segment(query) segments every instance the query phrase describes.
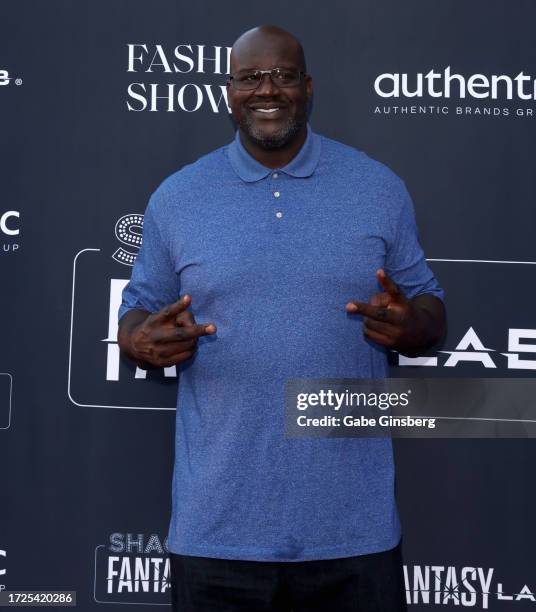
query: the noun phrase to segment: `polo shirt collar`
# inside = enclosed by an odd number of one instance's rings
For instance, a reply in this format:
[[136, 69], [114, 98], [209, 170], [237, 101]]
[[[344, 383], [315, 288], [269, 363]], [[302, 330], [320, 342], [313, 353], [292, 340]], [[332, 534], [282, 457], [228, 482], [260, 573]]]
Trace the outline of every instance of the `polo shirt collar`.
[[[321, 141], [319, 135], [314, 133], [308, 123], [307, 126], [307, 134], [305, 142], [296, 156], [285, 166], [276, 171], [282, 172], [295, 177], [304, 178], [312, 175], [319, 161]], [[276, 170], [265, 166], [260, 163], [249, 154], [240, 141], [239, 131], [237, 129], [234, 140], [228, 147], [229, 157], [232, 167], [241, 179], [247, 182], [254, 182], [264, 178]]]

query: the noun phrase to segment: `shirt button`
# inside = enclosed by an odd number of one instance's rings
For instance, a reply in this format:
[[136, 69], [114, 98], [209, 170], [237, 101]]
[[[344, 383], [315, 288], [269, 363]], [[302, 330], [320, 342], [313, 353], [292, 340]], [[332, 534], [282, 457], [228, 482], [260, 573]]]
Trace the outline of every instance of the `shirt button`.
[[276, 216], [279, 220], [280, 219], [283, 217], [283, 213], [281, 211], [277, 211], [279, 212], [276, 212]]
[[272, 176], [272, 178], [277, 179], [278, 177], [278, 173], [276, 172], [274, 172]]
[[274, 197], [278, 198], [280, 197], [280, 193], [279, 191], [275, 191], [274, 193]]

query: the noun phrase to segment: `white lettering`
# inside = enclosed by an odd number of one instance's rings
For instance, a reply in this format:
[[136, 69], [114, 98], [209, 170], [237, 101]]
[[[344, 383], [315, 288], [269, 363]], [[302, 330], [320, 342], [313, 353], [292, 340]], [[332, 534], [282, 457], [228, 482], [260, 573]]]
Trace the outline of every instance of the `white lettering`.
[[227, 112], [231, 112], [231, 109], [228, 103], [227, 93], [227, 89], [224, 85], [219, 86], [220, 88], [220, 96], [217, 102], [216, 101], [212, 90], [212, 86], [205, 84], [204, 87], [206, 91], [208, 99], [214, 113], [219, 113], [219, 106], [223, 98], [225, 102]]
[[134, 56], [135, 47], [141, 47], [147, 54], [147, 46], [144, 44], [128, 44], [128, 67], [127, 72], [136, 72], [134, 65], [134, 60], [143, 61], [143, 55]]
[[132, 83], [128, 85], [127, 91], [129, 96], [142, 103], [142, 108], [135, 108], [129, 104], [127, 100], [127, 107], [129, 111], [144, 111], [147, 107], [147, 101], [144, 95], [137, 93], [134, 88], [141, 88], [145, 94], [146, 88], [143, 83]]
[[476, 572], [475, 568], [471, 567], [464, 567], [461, 571], [461, 580], [463, 585], [468, 592], [462, 591], [461, 598], [461, 602], [463, 606], [470, 607], [475, 606], [477, 602], [476, 590], [469, 581], [468, 578], [469, 576], [472, 581], [476, 580]]
[[[467, 84], [467, 88], [470, 95], [476, 98], [485, 98], [489, 97], [489, 81], [484, 75], [476, 74], [471, 76], [468, 80]], [[486, 90], [479, 93], [476, 89], [481, 89], [483, 88]]]
[[[488, 353], [483, 351], [490, 351], [494, 349], [486, 349], [471, 326], [467, 332], [457, 345], [455, 351], [440, 351], [450, 355], [444, 365], [446, 367], [455, 367], [460, 361], [465, 362], [474, 362], [479, 361], [487, 368], [496, 368], [495, 364]], [[467, 351], [471, 347], [476, 351]]]
[[20, 218], [20, 212], [12, 210], [10, 211], [5, 211], [0, 218], [0, 231], [7, 235], [18, 235], [20, 232], [19, 228], [15, 229], [9, 228], [7, 225], [7, 220], [10, 218]]
[[108, 559], [108, 565], [107, 588], [107, 592], [112, 594], [113, 590], [113, 581], [114, 577], [118, 575], [118, 571], [114, 568], [115, 562], [119, 561], [119, 557], [111, 556]]
[[[387, 73], [380, 75], [375, 79], [374, 86], [376, 93], [382, 97], [399, 97], [399, 75]], [[380, 87], [380, 83], [385, 80], [389, 80], [392, 81], [392, 89], [386, 92]]]
[[[203, 101], [203, 96], [201, 88], [197, 85], [193, 84], [186, 84], [179, 89], [178, 97], [178, 101], [179, 107], [183, 110], [187, 112], [194, 112], [198, 110], [201, 106]], [[186, 108], [184, 100], [184, 94], [187, 87], [193, 87], [195, 91], [196, 95], [196, 102], [194, 108]]]
[[174, 68], [176, 72], [183, 73], [183, 74], [191, 72], [194, 68], [194, 62], [192, 58], [185, 55], [179, 52], [179, 49], [183, 48], [187, 49], [192, 53], [192, 45], [179, 45], [175, 48], [174, 53], [175, 57], [180, 61], [185, 63], [190, 67], [186, 70], [180, 70], [174, 63]]
[[430, 595], [430, 570], [429, 566], [424, 566], [424, 575], [420, 566], [415, 566], [414, 568], [413, 585], [414, 603], [419, 603], [419, 593], [422, 603], [428, 604]]
[[198, 73], [204, 73], [203, 67], [205, 61], [214, 61], [215, 65], [214, 74], [221, 74], [221, 58], [220, 54], [222, 47], [218, 46], [214, 46], [215, 53], [215, 57], [211, 58], [205, 57], [204, 53], [205, 45], [198, 45]]
[[534, 602], [536, 600], [530, 589], [527, 585], [524, 585], [520, 592], [516, 597], [515, 601], [519, 601], [522, 599], [527, 599]]
[[[465, 77], [461, 74], [451, 73], [451, 67], [447, 66], [442, 73], [432, 69], [423, 78], [423, 73], [417, 73], [413, 75], [406, 73], [384, 73], [377, 76], [374, 82], [374, 89], [377, 95], [384, 97], [419, 97], [428, 96], [436, 98], [442, 97], [446, 98], [457, 97], [464, 100], [467, 96], [479, 99], [485, 98], [498, 99], [500, 94], [511, 100], [514, 94], [514, 80], [516, 84], [515, 95], [521, 100], [536, 100], [536, 79], [521, 72], [513, 78], [507, 75], [492, 75], [488, 76], [478, 73]], [[504, 84], [504, 88], [499, 91], [499, 83]], [[452, 91], [454, 84], [456, 88], [454, 95]]]
[[121, 566], [117, 591], [119, 593], [121, 593], [125, 587], [128, 592], [132, 592], [132, 578], [130, 565], [130, 561], [129, 557], [123, 557], [122, 561]]
[[493, 573], [493, 568], [489, 568], [486, 577], [484, 574], [483, 568], [478, 568], [478, 574], [480, 582], [481, 587], [482, 599], [482, 605], [483, 609], [488, 609], [489, 598], [491, 581]]
[[503, 587], [502, 583], [498, 583], [497, 586], [497, 599], [500, 600], [513, 600], [513, 595], [504, 595], [503, 592]]
[[444, 566], [432, 566], [431, 569], [434, 575], [434, 592], [435, 594], [434, 603], [439, 604], [441, 603], [441, 595], [442, 591], [441, 580], [441, 573], [445, 570]]
[[444, 593], [443, 604], [447, 604], [451, 598], [455, 605], [459, 605], [459, 591], [458, 584], [455, 567], [449, 566], [447, 569], [444, 588]]
[[508, 368], [517, 369], [523, 369], [536, 370], [536, 359], [520, 359], [519, 353], [529, 353], [536, 354], [536, 344], [521, 343], [521, 338], [530, 339], [536, 339], [536, 330], [532, 329], [514, 329], [509, 329], [508, 342], [508, 353], [501, 353], [506, 356], [508, 361]]
[[[146, 72], [153, 72], [152, 69], [153, 66], [163, 66], [165, 72], [169, 73], [172, 72], [171, 67], [167, 59], [163, 49], [161, 45], [157, 44], [155, 47], [155, 52], [152, 59], [150, 64]], [[158, 59], [156, 58], [163, 60], [159, 62], [154, 60]]]

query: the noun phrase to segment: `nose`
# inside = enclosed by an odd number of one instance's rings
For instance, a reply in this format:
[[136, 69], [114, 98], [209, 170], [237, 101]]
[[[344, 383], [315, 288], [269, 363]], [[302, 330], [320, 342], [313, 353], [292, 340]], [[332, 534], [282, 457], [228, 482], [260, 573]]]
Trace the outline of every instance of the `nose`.
[[258, 95], [265, 95], [272, 96], [275, 90], [276, 92], [278, 89], [274, 84], [271, 77], [269, 73], [266, 73], [261, 76], [261, 80], [259, 85], [255, 92]]

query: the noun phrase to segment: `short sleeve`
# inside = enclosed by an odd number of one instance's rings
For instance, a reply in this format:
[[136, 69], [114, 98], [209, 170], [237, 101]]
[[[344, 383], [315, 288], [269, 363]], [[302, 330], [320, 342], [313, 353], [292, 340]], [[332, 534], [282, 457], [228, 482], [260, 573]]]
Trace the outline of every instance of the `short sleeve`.
[[386, 258], [385, 271], [401, 289], [409, 299], [425, 293], [432, 294], [443, 300], [444, 293], [427, 263], [422, 249], [419, 243], [414, 208], [409, 194], [403, 182], [399, 178], [393, 187], [396, 191], [394, 200], [398, 205], [398, 214], [393, 219], [393, 238], [388, 247]]
[[166, 204], [163, 189], [159, 188], [150, 198], [144, 217], [141, 248], [134, 264], [130, 281], [123, 290], [122, 301], [118, 314], [120, 320], [127, 311], [134, 309], [142, 309], [153, 313], [158, 311], [164, 306], [174, 302], [178, 299], [180, 288], [179, 278], [175, 271], [168, 244], [165, 239], [162, 229], [166, 223]]

